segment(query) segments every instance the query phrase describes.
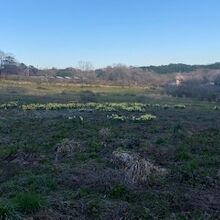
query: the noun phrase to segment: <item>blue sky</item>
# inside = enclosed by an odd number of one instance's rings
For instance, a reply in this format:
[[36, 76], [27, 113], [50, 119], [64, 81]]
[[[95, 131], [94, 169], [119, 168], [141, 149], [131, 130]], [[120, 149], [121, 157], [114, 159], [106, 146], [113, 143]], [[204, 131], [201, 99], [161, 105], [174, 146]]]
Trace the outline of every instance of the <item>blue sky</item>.
[[220, 61], [220, 0], [0, 0], [0, 49], [4, 51], [13, 53], [19, 61], [40, 67], [58, 67], [77, 66], [78, 61], [82, 60], [91, 61], [95, 67], [100, 67], [117, 63], [121, 63], [129, 65], [156, 65], [172, 63], [204, 64]]

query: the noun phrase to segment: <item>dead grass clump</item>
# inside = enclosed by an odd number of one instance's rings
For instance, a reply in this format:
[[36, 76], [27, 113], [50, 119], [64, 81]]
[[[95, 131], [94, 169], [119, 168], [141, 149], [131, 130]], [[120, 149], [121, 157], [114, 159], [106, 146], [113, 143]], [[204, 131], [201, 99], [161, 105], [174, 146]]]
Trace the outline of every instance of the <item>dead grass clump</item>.
[[161, 168], [155, 165], [151, 162], [143, 158], [142, 158], [137, 154], [125, 151], [119, 150], [117, 150], [113, 152], [112, 156], [112, 162], [118, 166], [118, 167], [124, 171], [128, 179], [129, 180], [133, 182], [133, 183], [146, 182], [148, 181], [149, 177], [154, 176], [162, 176], [166, 174], [167, 170], [163, 168]]
[[107, 140], [111, 135], [111, 130], [108, 128], [102, 128], [99, 130], [99, 134], [100, 136], [103, 140]]
[[28, 153], [21, 151], [19, 151], [15, 154], [11, 154], [7, 156], [4, 160], [4, 162], [8, 162], [9, 163], [18, 165], [23, 166], [27, 166], [31, 165], [34, 166], [38, 166], [41, 162], [41, 161], [45, 159], [45, 157], [36, 153]]
[[64, 139], [61, 143], [57, 145], [55, 155], [55, 159], [56, 161], [61, 158], [65, 157], [70, 156], [75, 152], [79, 152], [80, 150], [80, 153], [83, 149], [83, 146], [78, 142], [73, 139], [72, 140], [66, 139]]

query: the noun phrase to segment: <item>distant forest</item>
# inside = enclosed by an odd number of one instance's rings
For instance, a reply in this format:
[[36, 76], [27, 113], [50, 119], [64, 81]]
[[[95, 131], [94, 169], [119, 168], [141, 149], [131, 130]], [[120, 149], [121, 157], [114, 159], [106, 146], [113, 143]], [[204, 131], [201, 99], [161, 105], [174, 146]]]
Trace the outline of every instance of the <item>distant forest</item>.
[[193, 82], [199, 84], [211, 84], [220, 85], [220, 62], [207, 65], [189, 65], [180, 63], [178, 64], [173, 64], [157, 66], [146, 66], [138, 67], [128, 66], [120, 64], [98, 69], [94, 69], [90, 62], [84, 61], [79, 62], [79, 66], [76, 68], [71, 67], [63, 69], [52, 68], [48, 69], [39, 69], [33, 66], [29, 66], [16, 60], [13, 55], [4, 53], [5, 52], [0, 51], [0, 77], [5, 78], [11, 78], [28, 80], [55, 81], [64, 81], [72, 83], [102, 84], [119, 85], [142, 86], [160, 86], [175, 85], [177, 78], [181, 76], [181, 81], [188, 82]]
[[191, 72], [200, 69], [209, 69], [220, 70], [220, 62], [217, 62], [217, 63], [206, 65], [189, 65], [180, 63], [178, 64], [161, 65], [159, 66], [146, 66], [140, 67], [141, 69], [155, 72], [161, 74], [174, 73], [178, 73]]

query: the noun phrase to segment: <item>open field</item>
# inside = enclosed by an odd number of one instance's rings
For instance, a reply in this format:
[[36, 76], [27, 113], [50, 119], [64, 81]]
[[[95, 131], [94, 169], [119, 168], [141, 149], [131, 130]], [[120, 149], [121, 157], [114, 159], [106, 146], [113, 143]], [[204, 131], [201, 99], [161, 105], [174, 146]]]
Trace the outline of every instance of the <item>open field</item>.
[[0, 219], [124, 219], [219, 219], [220, 213], [220, 105], [214, 102], [196, 101], [192, 99], [170, 97], [164, 93], [162, 88], [99, 86], [22, 82], [0, 80]]

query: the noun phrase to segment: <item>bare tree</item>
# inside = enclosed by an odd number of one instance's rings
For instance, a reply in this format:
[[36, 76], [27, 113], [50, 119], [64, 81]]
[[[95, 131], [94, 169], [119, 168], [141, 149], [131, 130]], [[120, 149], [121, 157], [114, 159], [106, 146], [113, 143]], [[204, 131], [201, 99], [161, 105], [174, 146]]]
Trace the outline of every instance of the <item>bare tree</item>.
[[4, 66], [3, 65], [3, 62], [6, 56], [6, 54], [2, 51], [0, 49], [0, 67]]
[[17, 63], [14, 56], [12, 54], [8, 54], [0, 50], [0, 66], [2, 67], [6, 65], [13, 65], [17, 64]]
[[0, 50], [0, 75], [2, 75], [4, 73], [12, 73], [12, 72], [14, 73], [18, 71], [17, 64], [18, 64], [16, 60], [15, 61], [15, 57], [12, 54], [6, 53]]
[[0, 77], [2, 73], [2, 71], [4, 68], [4, 62], [6, 55], [3, 51], [0, 50]]
[[78, 64], [78, 68], [82, 70], [83, 71], [90, 71], [94, 69], [92, 63], [89, 61], [79, 61]]

